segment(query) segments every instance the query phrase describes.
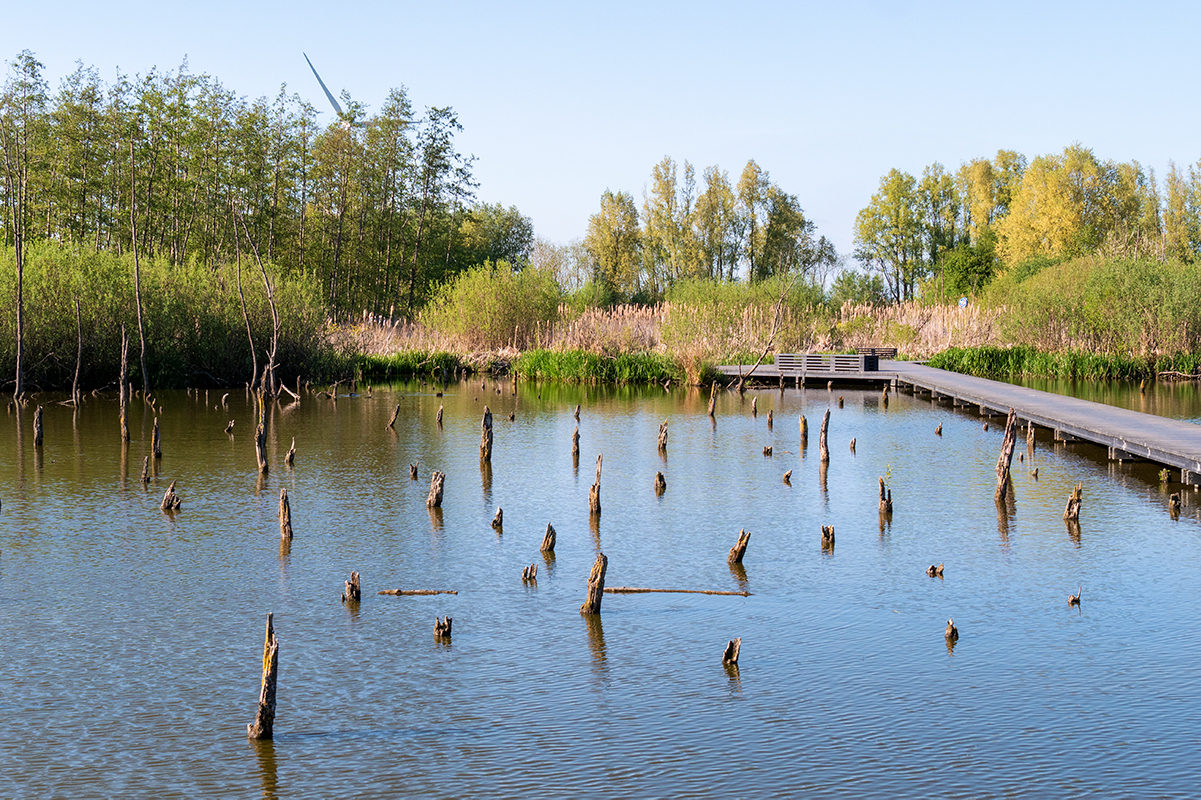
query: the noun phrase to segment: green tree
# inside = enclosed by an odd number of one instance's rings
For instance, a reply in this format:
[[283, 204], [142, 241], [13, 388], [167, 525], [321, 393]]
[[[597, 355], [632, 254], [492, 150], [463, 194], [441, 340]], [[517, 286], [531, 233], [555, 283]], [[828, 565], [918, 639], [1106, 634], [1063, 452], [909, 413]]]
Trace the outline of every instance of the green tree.
[[474, 207], [460, 224], [459, 235], [460, 245], [464, 252], [463, 263], [469, 265], [504, 261], [518, 270], [529, 264], [535, 241], [533, 223], [529, 217], [523, 216], [515, 206], [505, 207], [501, 204], [482, 203]]
[[890, 299], [897, 302], [913, 299], [918, 280], [926, 274], [926, 264], [923, 259], [923, 238], [920, 212], [917, 203], [916, 179], [908, 174], [894, 169], [881, 179], [879, 189], [872, 197], [869, 205], [858, 213], [854, 228], [855, 257], [865, 268], [878, 271], [884, 279]]
[[733, 280], [738, 259], [738, 228], [735, 196], [727, 173], [716, 166], [705, 168], [703, 175], [705, 189], [697, 199], [692, 228], [698, 252], [694, 277], [704, 277], [714, 280]]
[[630, 193], [606, 191], [602, 194], [600, 211], [590, 217], [584, 244], [590, 256], [593, 266], [593, 280], [627, 296], [634, 296], [644, 289], [640, 266], [641, 235], [637, 209]]

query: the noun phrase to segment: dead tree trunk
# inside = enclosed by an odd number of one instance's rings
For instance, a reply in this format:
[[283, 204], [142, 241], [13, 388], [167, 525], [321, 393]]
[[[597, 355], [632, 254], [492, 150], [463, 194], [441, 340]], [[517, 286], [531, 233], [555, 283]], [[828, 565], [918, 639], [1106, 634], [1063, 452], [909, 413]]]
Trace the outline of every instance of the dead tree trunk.
[[159, 419], [156, 415], [154, 419], [152, 437], [152, 452], [155, 459], [161, 459], [162, 455], [161, 444], [161, 435], [160, 430]]
[[738, 662], [741, 642], [741, 637], [729, 641], [724, 651], [722, 660], [723, 664], [736, 666]]
[[81, 368], [83, 343], [80, 304], [78, 295], [74, 297], [77, 322], [77, 360], [72, 387], [72, 400], [77, 407], [82, 401], [82, 395], [79, 385], [79, 376]]
[[660, 470], [656, 475], [654, 483], [654, 489], [657, 496], [661, 496], [665, 493], [666, 487], [666, 482], [663, 474]]
[[1077, 484], [1074, 488], [1067, 504], [1063, 515], [1063, 519], [1069, 521], [1078, 521], [1082, 497], [1082, 484]]
[[435, 470], [432, 474], [430, 488], [427, 500], [427, 508], [440, 508], [443, 497], [443, 491], [445, 476], [443, 472]]
[[659, 452], [666, 452], [667, 448], [668, 435], [667, 426], [667, 421], [665, 420], [659, 427], [657, 445]]
[[883, 477], [879, 477], [879, 504], [878, 506], [880, 514], [891, 514], [893, 510], [893, 505], [891, 495], [891, 489], [886, 489]]
[[481, 424], [480, 457], [480, 461], [490, 462], [492, 453], [493, 441], [493, 430], [492, 413], [486, 404]]
[[708, 416], [715, 419], [715, 404], [717, 385], [716, 381], [713, 381], [711, 388], [711, 392], [708, 405]]
[[172, 481], [167, 489], [161, 502], [161, 509], [165, 512], [171, 512], [178, 511], [181, 507], [181, 503], [180, 499], [175, 492], [176, 481]]
[[344, 603], [350, 602], [357, 603], [361, 601], [361, 594], [360, 577], [358, 571], [353, 571], [350, 580], [344, 582], [344, 591], [341, 596], [341, 601]]
[[278, 669], [278, 641], [273, 630], [273, 615], [269, 613], [267, 621], [263, 656], [260, 694], [255, 722], [247, 727], [248, 739], [269, 740], [273, 738], [273, 726], [276, 708], [276, 693]]
[[835, 542], [835, 530], [833, 525], [827, 526], [823, 525], [821, 528], [821, 543], [824, 550], [834, 546]]
[[591, 487], [589, 493], [589, 508], [592, 515], [597, 516], [601, 515], [600, 486], [601, 470], [603, 455], [598, 455], [596, 471], [596, 481]]
[[596, 560], [591, 570], [588, 582], [587, 596], [580, 609], [581, 614], [588, 615], [599, 614], [604, 593], [604, 581], [607, 568], [607, 557], [602, 553], [598, 553]]
[[556, 532], [552, 525], [548, 523], [544, 537], [540, 546], [540, 551], [544, 553], [553, 553], [556, 542]]
[[280, 534], [282, 540], [291, 540], [293, 536], [293, 531], [290, 512], [290, 503], [287, 493], [286, 488], [281, 488], [279, 504], [279, 512]]
[[130, 438], [127, 419], [127, 413], [129, 394], [128, 377], [128, 355], [129, 337], [123, 324], [121, 333], [122, 339], [119, 378], [119, 417], [121, 437], [122, 442], [128, 442]]
[[436, 617], [436, 620], [433, 632], [435, 637], [440, 639], [450, 637], [452, 632], [452, 619], [449, 615], [442, 619]]
[[388, 422], [386, 427], [389, 429], [394, 429], [394, 424], [398, 416], [401, 407], [400, 404], [397, 404]]
[[749, 543], [750, 534], [743, 529], [741, 529], [736, 544], [730, 549], [728, 557], [728, 563], [741, 564], [747, 547]]
[[799, 420], [800, 440], [800, 446], [803, 450], [807, 446], [808, 430], [807, 420], [805, 416], [801, 415]]
[[144, 459], [143, 467], [140, 480], [143, 485], [148, 485], [151, 479], [150, 472], [150, 457], [146, 456]]
[[1028, 450], [1034, 451], [1036, 441], [1035, 437], [1036, 427], [1034, 422], [1029, 420], [1027, 428], [1027, 433], [1026, 437]]
[[824, 414], [820, 429], [819, 438], [819, 450], [821, 462], [829, 462], [829, 451], [827, 441], [828, 429], [828, 425], [830, 417], [830, 410], [828, 407]]
[[1004, 501], [1008, 493], [1011, 461], [1016, 441], [1017, 427], [1017, 417], [1016, 410], [1011, 408], [1008, 415], [1002, 447], [996, 466], [997, 486], [995, 493], [995, 500]]
[[491, 527], [500, 532], [503, 528], [503, 509], [499, 506], [491, 523]]
[[753, 418], [757, 418], [757, 397], [753, 397], [752, 400], [751, 413]]
[[285, 464], [288, 466], [293, 466], [296, 454], [295, 441], [295, 437], [292, 437], [291, 445], [285, 456]]
[[767, 426], [769, 430], [772, 430], [774, 426], [774, 416], [773, 409], [769, 409], [767, 419]]
[[267, 427], [264, 396], [264, 392], [260, 391], [256, 394], [257, 398], [259, 420], [256, 430], [255, 440], [256, 460], [260, 474], [268, 474], [269, 468], [266, 445], [267, 437]]
[[574, 430], [572, 437], [572, 454], [574, 458], [578, 458], [580, 451], [579, 443], [580, 439], [578, 425], [577, 425]]
[[43, 440], [43, 406], [39, 404], [35, 410], [33, 417], [33, 442], [36, 447], [41, 447]]

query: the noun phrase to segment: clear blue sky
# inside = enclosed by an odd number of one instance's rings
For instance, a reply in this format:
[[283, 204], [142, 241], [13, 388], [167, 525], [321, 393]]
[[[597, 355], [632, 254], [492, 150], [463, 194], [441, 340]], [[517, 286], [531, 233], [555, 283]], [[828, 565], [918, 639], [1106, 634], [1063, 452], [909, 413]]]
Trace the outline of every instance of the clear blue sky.
[[1137, 160], [1162, 175], [1170, 158], [1181, 166], [1201, 160], [1201, 119], [1196, 42], [1201, 26], [1201, 5], [1190, 3], [1019, 2], [669, 3], [334, 2], [66, 3], [7, 3], [0, 29], [0, 55], [6, 62], [28, 47], [44, 62], [52, 87], [81, 60], [111, 82], [118, 68], [129, 75], [176, 68], [186, 55], [193, 74], [208, 73], [242, 96], [273, 96], [282, 82], [323, 110], [327, 104], [300, 52], [306, 51], [335, 95], [342, 89], [376, 110], [390, 87], [405, 85], [416, 107], [453, 105], [463, 126], [460, 151], [475, 155], [480, 200], [515, 205], [533, 220], [537, 234], [561, 243], [582, 235], [604, 189], [630, 191], [640, 204], [653, 165], [665, 155], [697, 166], [720, 165], [735, 178], [752, 157], [785, 189], [797, 195], [805, 210], [842, 253], [851, 251], [854, 217], [893, 166], [916, 174], [934, 160], [950, 168], [1005, 147], [1035, 157], [1079, 141], [1104, 159]]

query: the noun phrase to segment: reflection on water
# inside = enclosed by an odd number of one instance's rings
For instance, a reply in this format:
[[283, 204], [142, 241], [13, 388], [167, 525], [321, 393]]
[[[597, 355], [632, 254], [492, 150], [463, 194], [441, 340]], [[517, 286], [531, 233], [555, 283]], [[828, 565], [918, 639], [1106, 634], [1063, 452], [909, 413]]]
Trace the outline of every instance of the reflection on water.
[[[357, 796], [878, 796], [1073, 794], [1190, 795], [1200, 641], [1182, 620], [1201, 573], [1201, 506], [1198, 493], [1147, 462], [1109, 463], [1106, 450], [1085, 444], [1025, 449], [1004, 505], [993, 502], [1000, 430], [984, 431], [977, 413], [892, 393], [885, 409], [878, 390], [824, 389], [721, 393], [710, 420], [707, 389], [497, 384], [472, 383], [381, 385], [360, 397], [303, 397], [268, 409], [270, 474], [259, 475], [253, 450], [254, 405], [248, 393], [161, 393], [157, 406], [130, 404], [131, 443], [121, 443], [112, 392], [72, 408], [45, 401], [45, 446], [31, 447], [31, 415], [14, 406], [0, 422], [0, 706], [23, 725], [0, 728], [5, 795]], [[613, 585], [753, 592], [747, 597], [688, 594], [608, 595], [599, 618], [577, 613], [601, 538], [601, 521], [587, 513], [591, 463], [605, 453], [604, 545]], [[262, 613], [274, 612], [282, 647], [275, 743], [246, 744], [244, 729], [258, 696]], [[855, 455], [837, 445], [824, 465], [784, 419], [819, 419], [829, 406], [831, 442], [858, 441]], [[379, 588], [458, 589], [459, 595], [381, 597], [367, 589], [355, 608], [339, 603], [339, 587], [352, 570]], [[165, 446], [148, 486], [133, 491], [149, 439], [157, 412]], [[407, 474], [413, 463], [448, 474], [442, 509], [427, 509], [428, 486]], [[1065, 499], [1077, 483], [1084, 485], [1089, 544], [1062, 516]], [[492, 465], [479, 463], [479, 420], [486, 401], [498, 420]], [[756, 532], [744, 566], [727, 562], [730, 539], [739, 528]], [[743, 638], [741, 665], [716, 672], [719, 646], [734, 635]], [[279, 539], [279, 489], [292, 499], [298, 536]], [[878, 514], [878, 477], [888, 473], [899, 504], [894, 517]], [[1187, 417], [1182, 390], [1156, 385], [1150, 399]], [[433, 617], [454, 617], [457, 641], [430, 642]], [[178, 515], [161, 513], [161, 495], [172, 480], [184, 498]], [[1064, 612], [1066, 595], [1088, 585], [1089, 614]], [[963, 645], [937, 644], [951, 615], [964, 633]], [[837, 556], [817, 546], [822, 524], [838, 530]], [[537, 555], [547, 521], [558, 530], [556, 551]], [[570, 454], [575, 404], [581, 404], [580, 455]], [[299, 455], [293, 470], [277, 466], [294, 436]], [[670, 459], [656, 449], [657, 428], [668, 421]], [[488, 530], [497, 505], [504, 508], [505, 536]], [[516, 579], [533, 562], [541, 567], [536, 586]], [[650, 487], [661, 470], [671, 490], [658, 498]], [[31, 749], [27, 729], [56, 732]], [[731, 793], [730, 753], [744, 763]], [[945, 562], [942, 581], [924, 573]]]

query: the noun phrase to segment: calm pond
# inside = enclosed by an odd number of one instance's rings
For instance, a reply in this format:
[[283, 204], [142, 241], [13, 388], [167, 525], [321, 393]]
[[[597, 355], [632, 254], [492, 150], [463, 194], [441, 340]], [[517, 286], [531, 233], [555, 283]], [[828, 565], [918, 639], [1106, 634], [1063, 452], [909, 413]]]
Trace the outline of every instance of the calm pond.
[[[333, 402], [313, 394], [270, 411], [270, 474], [260, 481], [255, 465], [253, 404], [245, 393], [161, 393], [162, 457], [148, 488], [139, 479], [154, 416], [139, 400], [131, 406], [132, 443], [122, 453], [115, 397], [90, 398], [78, 412], [46, 401], [44, 446], [32, 446], [32, 407], [7, 414], [0, 451], [0, 795], [563, 797], [965, 796], [1194, 795], [1201, 775], [1201, 622], [1201, 496], [1186, 488], [1183, 513], [1173, 520], [1156, 464], [1108, 463], [1103, 449], [1039, 439], [1032, 454], [1020, 444], [1013, 463], [1013, 502], [1000, 515], [992, 497], [1003, 424], [909, 396], [841, 388], [722, 394], [713, 422], [697, 390], [518, 384], [474, 381], [447, 386], [397, 384]], [[264, 623], [271, 611], [281, 647], [275, 741], [247, 742], [258, 695]], [[750, 591], [750, 597], [679, 594], [605, 595], [599, 621], [578, 613], [597, 548], [609, 556], [607, 586]], [[479, 464], [480, 419], [486, 402], [496, 417], [492, 468]], [[276, 512], [280, 487], [288, 489], [296, 538], [281, 549]], [[1084, 486], [1080, 527], [1067, 528], [1062, 511], [1074, 485]], [[602, 453], [602, 517], [590, 521], [587, 497]], [[433, 469], [447, 473], [440, 514], [424, 505]], [[338, 599], [352, 570], [362, 573], [363, 601], [352, 609]], [[878, 477], [887, 479], [896, 505], [890, 521], [877, 515]], [[819, 468], [818, 427], [831, 408], [829, 469]], [[376, 594], [390, 588], [458, 590], [457, 596], [397, 597]], [[183, 510], [168, 516], [158, 506], [169, 481], [176, 480]], [[742, 569], [726, 563], [741, 528], [752, 534]], [[743, 639], [738, 669], [723, 668], [721, 651], [732, 637]], [[434, 617], [454, 617], [451, 641], [434, 640]], [[538, 553], [548, 521], [558, 532], [553, 558]], [[581, 453], [577, 468], [570, 452], [578, 402]], [[822, 551], [821, 525], [836, 527], [834, 550]], [[961, 636], [952, 650], [943, 635], [952, 616]], [[655, 446], [664, 419], [670, 434], [665, 457]], [[521, 570], [538, 564], [537, 585], [522, 585]], [[505, 510], [502, 534], [489, 526], [498, 505]], [[298, 453], [293, 469], [282, 462], [294, 436]], [[799, 445], [800, 414], [809, 424], [808, 448]], [[661, 498], [652, 487], [659, 470], [668, 484]], [[926, 577], [926, 567], [942, 562], [944, 578]], [[1081, 606], [1066, 601], [1082, 585]]]

